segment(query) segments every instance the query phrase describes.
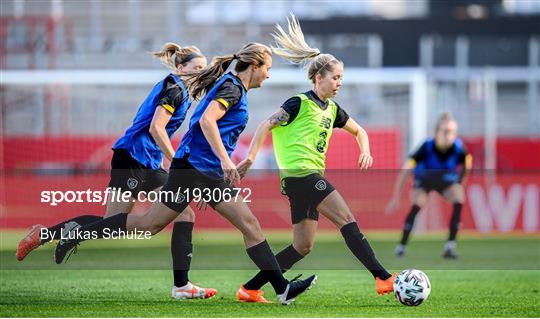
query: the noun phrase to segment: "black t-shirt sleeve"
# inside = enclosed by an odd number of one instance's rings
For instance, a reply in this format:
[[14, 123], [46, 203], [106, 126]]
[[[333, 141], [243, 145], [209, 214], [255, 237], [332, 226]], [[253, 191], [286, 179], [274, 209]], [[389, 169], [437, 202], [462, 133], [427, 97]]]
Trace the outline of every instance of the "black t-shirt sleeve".
[[297, 116], [299, 112], [301, 103], [301, 99], [297, 96], [294, 96], [285, 101], [281, 107], [282, 108], [289, 114], [289, 119], [287, 123], [288, 124], [292, 122]]
[[176, 84], [172, 77], [168, 77], [165, 81], [164, 85], [159, 97], [158, 104], [163, 107], [172, 114], [174, 113], [175, 109], [181, 105], [182, 101], [182, 91], [180, 87]]
[[217, 91], [213, 99], [217, 101], [221, 104], [227, 109], [232, 106], [238, 103], [242, 95], [241, 89], [231, 81], [225, 81]]
[[409, 156], [412, 159], [417, 162], [421, 161], [426, 158], [426, 152], [427, 142], [424, 142], [416, 151]]
[[341, 108], [337, 103], [335, 103], [337, 107], [337, 112], [335, 120], [333, 126], [333, 128], [343, 128], [348, 120], [350, 116], [348, 115], [346, 111]]

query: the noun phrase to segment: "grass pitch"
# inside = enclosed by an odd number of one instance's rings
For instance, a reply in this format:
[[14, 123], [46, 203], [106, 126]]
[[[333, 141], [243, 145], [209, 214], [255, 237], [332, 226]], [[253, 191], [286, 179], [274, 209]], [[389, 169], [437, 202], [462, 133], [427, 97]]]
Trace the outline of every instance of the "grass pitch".
[[[379, 259], [393, 272], [408, 268], [416, 268], [427, 272], [433, 287], [429, 300], [417, 307], [406, 307], [399, 304], [393, 295], [379, 297], [374, 290], [374, 282], [370, 274], [361, 267], [347, 249], [338, 233], [320, 233], [313, 252], [286, 275], [290, 278], [299, 273], [306, 275], [316, 273], [319, 277], [316, 286], [289, 306], [275, 304], [246, 304], [235, 301], [235, 294], [240, 284], [256, 273], [243, 248], [239, 235], [235, 233], [198, 233], [194, 239], [195, 250], [190, 277], [194, 282], [219, 289], [214, 299], [181, 301], [171, 299], [172, 275], [170, 269], [169, 234], [165, 233], [150, 240], [134, 241], [99, 241], [83, 243], [76, 254], [65, 264], [57, 266], [52, 259], [53, 244], [39, 248], [22, 262], [15, 261], [14, 250], [23, 232], [2, 232], [0, 240], [0, 317], [342, 317], [540, 317], [540, 237], [507, 236], [499, 237], [462, 236], [459, 247], [460, 259], [455, 261], [442, 260], [441, 256], [444, 235], [418, 236], [413, 239], [405, 258], [397, 259], [392, 255], [397, 234], [368, 234]], [[289, 243], [290, 233], [273, 233], [268, 238], [275, 252]], [[265, 289], [267, 298], [272, 301], [277, 300], [269, 284]]]

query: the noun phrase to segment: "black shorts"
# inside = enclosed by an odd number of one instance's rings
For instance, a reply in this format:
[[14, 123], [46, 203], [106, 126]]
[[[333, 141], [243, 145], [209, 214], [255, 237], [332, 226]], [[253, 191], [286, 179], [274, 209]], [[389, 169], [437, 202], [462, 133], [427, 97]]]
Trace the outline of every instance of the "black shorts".
[[288, 196], [291, 212], [292, 224], [296, 224], [307, 218], [314, 220], [318, 220], [319, 214], [316, 208], [327, 196], [335, 190], [332, 184], [319, 174], [317, 172], [303, 177], [285, 177], [282, 182], [284, 194]]
[[[165, 205], [178, 213], [182, 212], [196, 196], [193, 192], [196, 189], [204, 194], [215, 194], [214, 189], [222, 193], [226, 190], [230, 193], [234, 192], [229, 184], [223, 179], [215, 180], [200, 172], [192, 166], [186, 158], [179, 159], [174, 158], [171, 164], [168, 180], [161, 190], [160, 197], [160, 201]], [[218, 204], [223, 201], [223, 196], [219, 196], [209, 195], [205, 201], [213, 208]]]
[[111, 169], [109, 187], [119, 189], [123, 192], [130, 191], [133, 198], [137, 199], [138, 194], [141, 192], [147, 193], [155, 189], [164, 185], [168, 178], [168, 174], [165, 170], [161, 168], [153, 170], [146, 167], [132, 157], [126, 149], [115, 149], [113, 152], [113, 156], [111, 162]]
[[413, 186], [414, 189], [422, 189], [426, 191], [426, 193], [428, 193], [432, 191], [435, 191], [442, 195], [447, 188], [456, 183], [452, 182], [448, 182], [440, 180], [420, 179], [414, 179]]

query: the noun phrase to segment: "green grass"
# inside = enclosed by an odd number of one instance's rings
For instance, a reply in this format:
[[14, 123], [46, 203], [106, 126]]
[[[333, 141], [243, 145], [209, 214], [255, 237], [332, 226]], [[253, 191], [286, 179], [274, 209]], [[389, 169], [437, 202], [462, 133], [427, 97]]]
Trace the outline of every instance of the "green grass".
[[[374, 283], [369, 273], [360, 267], [345, 246], [337, 233], [321, 233], [312, 254], [299, 263], [287, 276], [316, 273], [319, 277], [316, 287], [287, 307], [276, 304], [244, 304], [235, 301], [235, 293], [239, 285], [250, 277], [255, 271], [244, 250], [239, 236], [235, 233], [199, 233], [195, 238], [195, 250], [190, 277], [195, 282], [217, 288], [219, 292], [215, 299], [205, 300], [177, 301], [170, 298], [171, 279], [168, 234], [159, 235], [151, 240], [135, 241], [99, 241], [83, 243], [77, 255], [72, 256], [68, 263], [58, 266], [52, 260], [52, 244], [38, 249], [22, 262], [17, 262], [13, 255], [20, 232], [2, 232], [0, 238], [0, 317], [536, 317], [540, 316], [540, 244], [538, 236], [511, 236], [497, 237], [463, 236], [459, 246], [460, 260], [446, 261], [441, 258], [444, 235], [418, 236], [413, 239], [406, 257], [402, 259], [393, 258], [393, 250], [397, 234], [368, 234], [379, 258], [390, 270], [397, 271], [406, 268], [416, 268], [424, 270], [430, 278], [433, 288], [429, 299], [419, 307], [405, 307], [398, 303], [393, 296], [377, 296], [374, 291]], [[275, 234], [268, 237], [276, 251], [288, 243], [291, 234]], [[266, 295], [271, 301], [276, 299], [271, 287], [265, 287]]]

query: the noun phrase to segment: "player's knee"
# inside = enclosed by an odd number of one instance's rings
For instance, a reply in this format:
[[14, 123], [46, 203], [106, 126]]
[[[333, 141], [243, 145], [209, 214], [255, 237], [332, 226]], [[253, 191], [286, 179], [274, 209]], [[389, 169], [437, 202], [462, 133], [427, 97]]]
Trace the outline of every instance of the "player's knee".
[[249, 216], [247, 216], [242, 219], [243, 231], [244, 235], [253, 239], [254, 240], [264, 240], [264, 238], [258, 219], [253, 215]]
[[261, 228], [258, 219], [253, 215], [252, 215], [244, 218], [244, 224], [248, 226], [248, 228], [254, 230], [261, 231]]

